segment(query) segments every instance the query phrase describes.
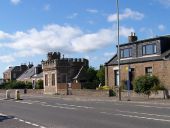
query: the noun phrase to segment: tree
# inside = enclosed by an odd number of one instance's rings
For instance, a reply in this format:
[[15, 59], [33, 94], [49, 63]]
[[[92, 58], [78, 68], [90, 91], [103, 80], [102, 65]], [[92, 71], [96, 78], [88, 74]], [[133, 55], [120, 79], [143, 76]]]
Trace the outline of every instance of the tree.
[[152, 91], [156, 91], [159, 90], [160, 86], [160, 84], [159, 80], [156, 76], [152, 76], [147, 75], [143, 76], [140, 76], [134, 80], [134, 91], [137, 93], [142, 93], [148, 95], [148, 99]]
[[94, 67], [90, 67], [86, 69], [85, 70], [86, 77], [86, 81], [87, 82], [83, 83], [83, 88], [90, 89], [96, 89], [97, 86], [98, 88], [99, 83], [100, 83], [97, 77], [97, 69], [96, 71]]
[[97, 72], [97, 77], [100, 82], [102, 86], [105, 85], [105, 69], [103, 65], [101, 65], [99, 70]]

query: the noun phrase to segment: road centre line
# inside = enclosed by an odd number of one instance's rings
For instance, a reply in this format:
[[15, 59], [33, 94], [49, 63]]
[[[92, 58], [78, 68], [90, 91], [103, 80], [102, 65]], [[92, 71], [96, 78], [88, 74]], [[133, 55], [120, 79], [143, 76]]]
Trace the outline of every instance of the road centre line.
[[74, 105], [70, 104], [66, 104], [56, 103], [58, 105], [68, 106], [81, 108], [92, 109], [95, 107], [84, 106]]
[[138, 114], [152, 116], [156, 116], [161, 117], [170, 118], [170, 116], [168, 115], [162, 115], [149, 113], [144, 113], [136, 112], [126, 111], [122, 111], [118, 109], [119, 110], [115, 110], [122, 113], [125, 113]]
[[159, 106], [161, 107], [156, 106], [144, 105], [134, 105], [140, 107], [153, 108], [157, 108], [162, 109], [162, 108], [166, 109], [170, 109], [170, 107], [163, 107]]
[[151, 120], [165, 122], [170, 122], [170, 120], [163, 119], [151, 118], [146, 117], [142, 116], [140, 116], [128, 115], [117, 113], [119, 114], [115, 114], [106, 112], [99, 112], [102, 114], [111, 115], [120, 116], [132, 118], [141, 119]]
[[18, 103], [28, 104], [32, 104], [33, 103], [22, 101], [14, 101]]
[[77, 108], [69, 107], [57, 106], [52, 105], [40, 104], [43, 106], [56, 108], [67, 109], [72, 109], [72, 110]]
[[28, 102], [37, 103], [44, 103], [44, 104], [48, 102], [44, 102], [36, 100], [27, 100]]

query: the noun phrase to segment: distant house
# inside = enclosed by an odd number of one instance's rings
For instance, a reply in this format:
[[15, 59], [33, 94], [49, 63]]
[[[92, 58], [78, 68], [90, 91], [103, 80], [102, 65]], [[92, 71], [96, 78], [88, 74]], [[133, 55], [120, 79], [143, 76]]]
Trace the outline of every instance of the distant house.
[[[133, 33], [132, 34], [129, 38], [129, 42], [125, 44], [121, 44], [120, 47], [120, 80], [121, 82], [126, 80], [129, 79], [131, 84], [131, 88], [133, 88], [132, 83], [132, 82], [135, 78], [139, 76], [148, 74], [149, 75], [153, 75], [157, 76], [167, 89], [170, 89], [170, 35], [164, 36], [160, 36], [158, 37], [141, 40], [137, 40], [137, 36]], [[105, 63], [105, 84], [114, 87], [118, 87], [119, 83], [118, 61], [118, 57], [116, 53], [109, 61]]]
[[17, 78], [17, 81], [32, 82], [33, 87], [35, 87], [35, 83], [39, 80], [41, 79], [42, 80], [43, 79], [42, 70], [42, 65], [38, 64], [40, 65], [37, 65], [35, 68], [33, 65], [29, 66], [29, 67], [21, 76]]
[[8, 69], [4, 72], [3, 73], [3, 78], [5, 82], [12, 80], [16, 80], [20, 75], [28, 69], [28, 66], [24, 64], [19, 65], [21, 66], [8, 67], [10, 68]]
[[2, 79], [0, 79], [0, 85], [4, 83], [4, 80]]
[[[88, 67], [88, 60], [83, 58], [78, 58], [80, 59], [74, 58], [61, 58], [61, 54], [56, 52], [49, 52], [47, 55], [47, 59], [46, 61], [42, 61], [43, 74], [44, 84], [44, 93], [48, 93], [53, 94], [58, 93], [58, 90], [61, 89], [66, 89], [67, 87], [67, 83], [72, 83], [72, 88], [75, 88], [80, 89], [81, 87], [81, 85], [75, 83], [77, 82], [83, 67]], [[73, 84], [74, 79], [76, 82]]]

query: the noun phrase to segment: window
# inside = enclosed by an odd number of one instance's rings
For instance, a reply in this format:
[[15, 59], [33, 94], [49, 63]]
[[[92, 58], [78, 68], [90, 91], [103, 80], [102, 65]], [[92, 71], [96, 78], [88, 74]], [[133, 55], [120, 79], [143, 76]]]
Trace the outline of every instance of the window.
[[126, 49], [122, 49], [121, 52], [121, 58], [125, 58], [132, 57], [132, 48], [128, 48]]
[[115, 86], [119, 86], [119, 71], [118, 70], [114, 70], [115, 82]]
[[46, 73], [45, 78], [45, 86], [48, 86], [48, 75]]
[[52, 86], [55, 86], [55, 74], [52, 74]]
[[146, 67], [145, 70], [145, 74], [151, 76], [152, 76], [152, 71], [153, 73], [152, 67]]
[[142, 49], [143, 55], [145, 55], [156, 54], [157, 50], [156, 48], [156, 44], [150, 44], [148, 45], [144, 45]]

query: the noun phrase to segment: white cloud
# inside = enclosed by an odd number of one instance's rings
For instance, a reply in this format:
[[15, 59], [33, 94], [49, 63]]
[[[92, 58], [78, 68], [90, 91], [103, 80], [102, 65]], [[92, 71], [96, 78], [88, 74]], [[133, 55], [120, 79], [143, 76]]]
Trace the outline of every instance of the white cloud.
[[98, 13], [98, 10], [94, 9], [87, 9], [86, 11], [90, 13], [94, 13], [92, 14]]
[[78, 13], [74, 13], [69, 16], [67, 16], [67, 19], [73, 19], [77, 17], [78, 15]]
[[147, 37], [145, 38], [151, 38], [157, 35], [154, 35], [154, 33], [152, 29], [150, 28], [146, 28], [144, 27], [140, 29], [140, 32], [145, 33], [143, 34]]
[[120, 26], [120, 36], [127, 37], [129, 36], [131, 32], [135, 32], [136, 31], [132, 28], [133, 27], [129, 28], [123, 26]]
[[[12, 34], [1, 31], [2, 35], [8, 35], [6, 36], [1, 36], [0, 45], [0, 48], [8, 48], [8, 50], [10, 50], [14, 51], [11, 55], [5, 56], [1, 56], [1, 60], [2, 59], [6, 60], [6, 62], [9, 62], [14, 60], [14, 58], [21, 57], [25, 57], [43, 54], [48, 52], [49, 51], [57, 51], [69, 53], [84, 52], [94, 51], [98, 49], [100, 49], [113, 43], [116, 41], [116, 32], [114, 28], [102, 29], [96, 32], [90, 33], [85, 32], [81, 30], [81, 29], [77, 27], [68, 26], [63, 26], [55, 24], [50, 24], [52, 25], [46, 25], [40, 30], [35, 29], [37, 28], [33, 28], [24, 32], [22, 31], [18, 31]], [[133, 28], [120, 27], [120, 36], [123, 37], [127, 37], [131, 32], [135, 32]], [[4, 40], [2, 44], [1, 40]]]
[[80, 52], [83, 51], [90, 51], [101, 48], [102, 47], [107, 45], [114, 40], [114, 34], [112, 30], [107, 29], [103, 29], [99, 31], [100, 32], [88, 34], [84, 34], [72, 40], [71, 42], [74, 49], [74, 51]]
[[[128, 19], [139, 20], [140, 20], [144, 18], [144, 14], [137, 11], [134, 11], [129, 8], [126, 8], [122, 14], [119, 14], [120, 21], [121, 20], [130, 18]], [[117, 19], [117, 14], [115, 13], [116, 14], [112, 14], [108, 16], [107, 20], [110, 22], [116, 21]]]
[[49, 11], [50, 9], [50, 4], [46, 4], [43, 9], [46, 11]]
[[22, 1], [20, 0], [10, 0], [12, 4], [16, 5], [20, 3]]
[[164, 31], [165, 30], [165, 26], [162, 24], [161, 23], [158, 27], [158, 28], [160, 31]]
[[10, 36], [9, 34], [2, 31], [0, 31], [0, 39], [7, 38]]
[[92, 20], [89, 20], [88, 23], [92, 25], [96, 23]]
[[2, 55], [4, 56], [0, 56], [0, 61], [4, 63], [9, 63], [15, 61], [15, 58], [11, 55]]
[[158, 1], [163, 5], [166, 7], [170, 7], [170, 0], [156, 0]]

